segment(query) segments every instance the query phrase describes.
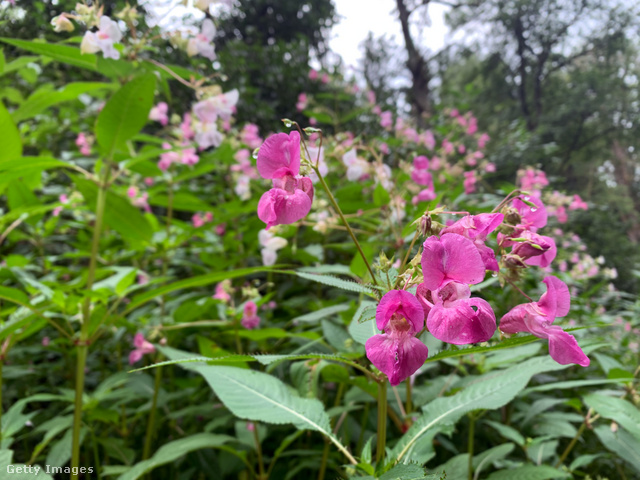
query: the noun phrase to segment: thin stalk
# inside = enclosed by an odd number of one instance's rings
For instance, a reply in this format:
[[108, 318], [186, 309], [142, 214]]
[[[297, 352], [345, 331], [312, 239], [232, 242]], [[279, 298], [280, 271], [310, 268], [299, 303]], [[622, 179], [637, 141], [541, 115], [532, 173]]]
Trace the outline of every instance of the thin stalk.
[[476, 419], [475, 415], [471, 414], [469, 416], [470, 422], [468, 436], [468, 480], [473, 480], [473, 463], [474, 445], [475, 425]]
[[[3, 410], [2, 405], [2, 396], [3, 376], [3, 372], [4, 358], [0, 359], [0, 425], [1, 427], [2, 421], [2, 414]], [[2, 429], [0, 428], [0, 441], [2, 441]]]
[[[71, 462], [72, 472], [79, 472], [80, 448], [80, 437], [86, 362], [88, 351], [89, 328], [91, 309], [91, 298], [87, 297], [82, 306], [82, 322], [80, 336], [77, 345], [77, 358], [74, 413], [72, 436], [72, 455]], [[111, 166], [107, 165], [106, 178], [99, 184], [96, 207], [96, 216], [93, 234], [86, 290], [91, 291], [95, 278], [98, 253], [106, 202], [106, 193], [108, 178], [110, 174]], [[71, 479], [77, 479], [80, 475], [72, 473]]]
[[491, 213], [499, 212], [502, 207], [510, 200], [515, 196], [520, 194], [521, 190], [520, 189], [516, 189], [508, 194], [500, 203], [493, 209]]
[[407, 415], [409, 415], [412, 411], [412, 387], [411, 378], [409, 377], [406, 381], [406, 405], [405, 410]]
[[407, 251], [400, 267], [398, 271], [399, 273], [398, 277], [396, 281], [396, 288], [399, 281], [400, 275], [405, 272], [404, 271], [409, 257], [419, 234], [420, 233], [417, 229], [409, 247]]
[[157, 402], [162, 376], [162, 366], [157, 367], [155, 372], [154, 387], [151, 409], [150, 409], [146, 432], [142, 459], [144, 460], [148, 459], [150, 455], [151, 445], [155, 432], [155, 422], [157, 406]]
[[361, 246], [338, 204], [319, 170], [316, 166], [311, 166], [316, 173], [323, 188], [327, 194], [332, 205], [340, 217], [342, 222], [346, 228], [363, 260], [371, 276], [373, 285], [377, 285], [376, 279], [370, 264], [363, 251]]
[[320, 469], [318, 475], [318, 480], [324, 480], [326, 472], [330, 448], [330, 443], [329, 441], [325, 439], [325, 443], [322, 455], [321, 464]]
[[256, 448], [258, 462], [259, 476], [260, 480], [264, 480], [266, 478], [265, 475], [264, 465], [262, 451], [257, 428], [257, 424], [254, 424], [253, 435]]
[[576, 444], [581, 435], [582, 435], [588, 424], [595, 420], [597, 416], [592, 419], [590, 418], [593, 413], [593, 409], [589, 409], [585, 418], [583, 422], [579, 428], [577, 432], [569, 444], [568, 444], [555, 466], [555, 468], [559, 468], [564, 462]]
[[387, 411], [387, 389], [386, 378], [378, 383], [378, 423], [377, 440], [376, 461], [379, 466], [384, 459], [386, 444], [386, 433]]

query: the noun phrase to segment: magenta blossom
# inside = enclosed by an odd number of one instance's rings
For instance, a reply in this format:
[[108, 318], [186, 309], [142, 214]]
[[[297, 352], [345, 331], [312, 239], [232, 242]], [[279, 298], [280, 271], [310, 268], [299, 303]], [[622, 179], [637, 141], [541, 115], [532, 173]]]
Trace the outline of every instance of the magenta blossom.
[[559, 326], [553, 324], [556, 317], [563, 317], [567, 315], [570, 309], [570, 294], [567, 285], [556, 277], [548, 276], [543, 280], [547, 287], [547, 291], [543, 294], [538, 302], [533, 302], [516, 306], [503, 317], [500, 322], [500, 330], [506, 333], [528, 332], [540, 338], [548, 339], [550, 356], [561, 365], [576, 364], [586, 367], [590, 364], [590, 360], [581, 349], [574, 337], [566, 332]]
[[421, 305], [411, 293], [401, 290], [392, 290], [385, 294], [382, 298], [376, 312], [376, 322], [379, 329], [384, 329], [384, 333], [376, 335], [368, 339], [365, 345], [367, 357], [377, 368], [388, 376], [391, 385], [397, 385], [414, 373], [423, 365], [428, 355], [428, 349], [415, 335], [421, 331], [424, 325], [424, 313]]
[[569, 206], [569, 210], [576, 210], [580, 209], [587, 210], [588, 208], [588, 204], [584, 201], [583, 201], [579, 195], [575, 195], [574, 194], [572, 203]]
[[497, 272], [499, 268], [493, 249], [485, 245], [486, 238], [492, 232], [501, 224], [504, 219], [504, 215], [499, 213], [486, 213], [473, 216], [471, 215], [466, 216], [442, 230], [442, 234], [452, 233], [461, 235], [473, 241], [481, 256], [486, 269]]
[[313, 199], [314, 191], [311, 179], [304, 177], [296, 177], [288, 176], [282, 179], [274, 180], [274, 187], [263, 194], [258, 204], [258, 216], [262, 221], [266, 223], [268, 229], [276, 225], [294, 223], [304, 218], [310, 211]]
[[149, 114], [149, 119], [155, 121], [159, 122], [162, 126], [166, 126], [169, 120], [168, 115], [168, 104], [165, 102], [161, 102], [154, 106], [151, 110]]
[[275, 225], [295, 223], [305, 217], [310, 211], [314, 193], [313, 185], [310, 178], [299, 176], [300, 164], [300, 136], [298, 132], [294, 131], [288, 135], [283, 133], [273, 135], [266, 139], [259, 151], [256, 165], [261, 176], [266, 179], [273, 179], [273, 188], [262, 195], [258, 205], [258, 217], [267, 224], [267, 229]]
[[135, 348], [130, 352], [129, 357], [129, 362], [131, 366], [142, 359], [143, 355], [152, 353], [155, 351], [155, 347], [149, 342], [145, 339], [142, 333], [137, 333], [134, 337], [133, 344]]
[[[496, 329], [496, 320], [492, 308], [483, 298], [470, 298], [470, 287], [466, 284], [452, 281], [440, 288], [430, 292], [434, 303], [427, 316], [427, 326], [430, 333], [436, 338], [445, 342], [458, 345], [484, 342], [491, 338]], [[430, 307], [428, 299], [423, 298], [422, 304]]]
[[481, 282], [485, 275], [485, 266], [480, 254], [472, 241], [460, 235], [448, 233], [439, 237], [431, 236], [424, 242], [421, 262], [425, 286], [430, 290], [437, 290], [450, 281], [454, 281], [467, 284], [476, 284]]
[[[528, 230], [542, 228], [547, 224], [547, 218], [548, 216], [546, 208], [540, 199], [534, 196], [526, 196], [521, 199], [518, 197], [514, 198], [512, 205], [519, 213], [521, 217], [521, 224]], [[525, 201], [533, 205], [534, 206], [528, 205]]]
[[243, 311], [243, 315], [241, 323], [246, 329], [252, 329], [257, 328], [260, 322], [260, 319], [257, 315], [257, 308], [256, 304], [252, 301], [248, 301], [245, 305]]

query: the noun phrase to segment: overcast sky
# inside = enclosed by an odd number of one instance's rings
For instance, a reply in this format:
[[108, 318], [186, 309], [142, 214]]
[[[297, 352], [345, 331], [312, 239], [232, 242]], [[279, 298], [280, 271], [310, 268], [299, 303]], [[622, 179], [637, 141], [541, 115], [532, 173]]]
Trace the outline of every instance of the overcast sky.
[[[332, 29], [332, 38], [330, 44], [333, 51], [341, 55], [346, 65], [356, 66], [363, 53], [360, 47], [370, 30], [377, 36], [385, 34], [395, 37], [397, 44], [404, 45], [400, 23], [395, 12], [395, 0], [333, 0], [341, 21]], [[432, 4], [427, 7], [421, 7], [424, 12], [428, 7], [428, 15], [431, 21], [431, 26], [413, 32], [414, 38], [419, 45], [428, 46], [433, 52], [441, 49], [447, 39], [448, 29], [444, 23], [444, 14], [448, 8], [441, 5]]]

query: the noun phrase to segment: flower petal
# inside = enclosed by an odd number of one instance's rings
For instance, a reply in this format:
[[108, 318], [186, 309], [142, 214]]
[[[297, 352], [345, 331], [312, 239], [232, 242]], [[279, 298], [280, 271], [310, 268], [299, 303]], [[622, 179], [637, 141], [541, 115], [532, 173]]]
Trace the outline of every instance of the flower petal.
[[258, 171], [263, 178], [268, 179], [280, 178], [288, 174], [294, 176], [298, 175], [300, 167], [300, 134], [296, 131], [292, 131], [289, 135], [282, 133], [272, 135], [266, 139], [260, 148], [258, 154], [256, 166]]
[[431, 290], [436, 290], [447, 280], [452, 280], [462, 283], [475, 284], [479, 283], [484, 279], [485, 273], [484, 263], [476, 247], [472, 241], [460, 235], [449, 233], [439, 238], [435, 236], [429, 237], [424, 243], [421, 263], [426, 287]]
[[574, 336], [566, 332], [560, 326], [548, 326], [549, 352], [550, 356], [557, 362], [562, 365], [575, 364], [585, 367], [589, 366], [590, 360], [584, 353], [578, 344]]
[[428, 356], [428, 348], [418, 339], [409, 334], [406, 334], [398, 336], [385, 334], [378, 334], [368, 339], [365, 345], [366, 353], [369, 359], [377, 368], [388, 376], [391, 385], [395, 386], [399, 384], [415, 372], [421, 367]]
[[543, 281], [547, 286], [547, 292], [543, 294], [537, 304], [540, 309], [549, 317], [563, 317], [567, 315], [570, 309], [570, 293], [566, 284], [561, 280], [553, 276], [547, 276]]
[[397, 313], [407, 320], [412, 327], [412, 333], [420, 331], [424, 325], [424, 311], [422, 306], [416, 297], [410, 293], [404, 290], [391, 290], [383, 296], [376, 310], [376, 323], [379, 330], [382, 330], [386, 328], [392, 316]]
[[[496, 329], [496, 320], [491, 306], [484, 300], [480, 298], [469, 298], [455, 302], [448, 308], [441, 303], [434, 306], [427, 319], [427, 326], [431, 334], [436, 338], [445, 342], [460, 345], [486, 341], [492, 336]], [[472, 307], [476, 308], [475, 312]]]

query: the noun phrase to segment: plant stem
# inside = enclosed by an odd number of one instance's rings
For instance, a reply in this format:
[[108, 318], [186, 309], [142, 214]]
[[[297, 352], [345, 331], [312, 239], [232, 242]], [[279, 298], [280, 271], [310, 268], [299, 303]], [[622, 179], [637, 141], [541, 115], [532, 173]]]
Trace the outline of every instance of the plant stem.
[[491, 213], [499, 212], [501, 208], [511, 200], [513, 196], [517, 196], [521, 193], [521, 189], [516, 189], [509, 193], [505, 199], [504, 199], [493, 209]]
[[589, 409], [585, 418], [583, 422], [580, 426], [576, 434], [568, 445], [563, 452], [555, 466], [555, 468], [559, 468], [563, 463], [566, 459], [569, 454], [572, 450], [580, 437], [583, 433], [587, 426], [587, 424], [594, 420], [590, 418], [593, 413], [593, 409]]
[[[86, 360], [88, 353], [88, 345], [91, 308], [91, 299], [88, 295], [82, 306], [82, 324], [77, 349], [77, 360], [75, 394], [73, 427], [72, 436], [72, 454], [71, 463], [72, 471], [79, 471], [80, 437], [82, 415]], [[111, 168], [110, 164], [107, 164], [105, 178], [99, 185], [96, 206], [96, 215], [93, 234], [86, 290], [91, 292], [96, 274], [96, 267], [106, 201], [106, 191]], [[79, 478], [78, 474], [72, 474], [71, 479]]]
[[379, 467], [385, 457], [386, 437], [387, 407], [387, 386], [386, 379], [379, 381], [378, 386], [378, 425], [377, 440], [376, 461]]
[[324, 480], [326, 472], [326, 470], [328, 459], [330, 448], [330, 443], [329, 441], [325, 439], [325, 445], [323, 451], [321, 462], [321, 466], [318, 475], [317, 479], [320, 480]]
[[472, 414], [469, 414], [469, 418], [470, 422], [468, 436], [468, 456], [469, 454], [468, 463], [468, 480], [473, 480], [473, 462], [474, 446], [475, 424], [476, 420], [476, 416]]
[[362, 258], [371, 276], [373, 285], [377, 285], [376, 279], [370, 264], [363, 251], [362, 248], [355, 235], [338, 204], [335, 198], [330, 190], [318, 168], [314, 166], [312, 166], [323, 188], [327, 194], [332, 205], [340, 217], [342, 222], [346, 228]]
[[412, 409], [412, 389], [411, 378], [409, 377], [406, 381], [406, 405], [405, 409], [407, 416], [411, 413]]
[[260, 480], [266, 480], [265, 474], [264, 465], [261, 446], [260, 442], [257, 428], [257, 424], [254, 424], [253, 435], [256, 447], [257, 456], [258, 462], [259, 476]]
[[155, 371], [154, 388], [152, 400], [152, 404], [150, 409], [146, 432], [142, 458], [144, 460], [148, 459], [150, 455], [151, 445], [155, 430], [155, 422], [157, 406], [157, 402], [162, 376], [162, 367], [158, 366]]
[[3, 372], [4, 358], [0, 359], [0, 443], [2, 440], [2, 427], [1, 429], [2, 421], [2, 414], [3, 410], [2, 405], [2, 396], [3, 376]]

